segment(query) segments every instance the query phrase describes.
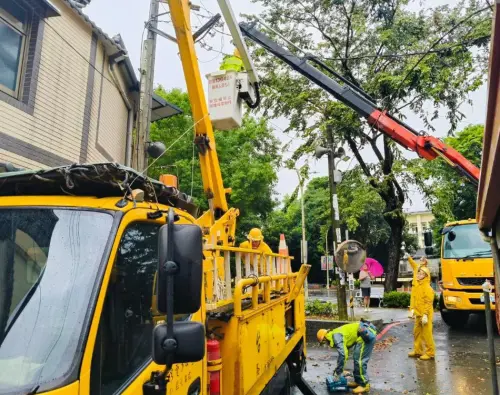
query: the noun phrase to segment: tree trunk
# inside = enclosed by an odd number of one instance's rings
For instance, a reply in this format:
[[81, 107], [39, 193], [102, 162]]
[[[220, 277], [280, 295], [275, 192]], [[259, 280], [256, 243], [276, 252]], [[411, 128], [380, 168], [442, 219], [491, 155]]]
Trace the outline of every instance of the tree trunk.
[[384, 287], [386, 293], [397, 289], [397, 280], [399, 272], [399, 266], [401, 251], [401, 247], [404, 222], [404, 218], [396, 218], [386, 219], [391, 229], [391, 235], [388, 244], [388, 261]]

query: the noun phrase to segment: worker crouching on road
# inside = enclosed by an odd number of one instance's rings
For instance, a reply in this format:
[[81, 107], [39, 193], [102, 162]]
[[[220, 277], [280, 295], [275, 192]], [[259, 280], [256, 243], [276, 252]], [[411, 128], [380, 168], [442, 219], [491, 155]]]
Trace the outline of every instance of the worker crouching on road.
[[417, 285], [418, 287], [418, 282], [417, 278], [419, 267], [428, 267], [428, 261], [426, 257], [422, 257], [418, 263], [409, 255], [408, 260], [412, 268], [413, 274], [412, 284], [411, 295], [409, 310], [409, 318], [414, 318], [414, 301], [416, 290]]
[[[252, 228], [247, 236], [248, 241], [241, 243], [239, 247], [241, 248], [257, 250], [258, 252], [267, 254], [271, 254], [272, 252], [271, 248], [264, 242], [264, 237], [261, 230], [258, 228]], [[262, 274], [265, 266], [265, 258], [263, 257], [260, 261], [260, 270]]]
[[331, 348], [335, 347], [338, 353], [337, 366], [334, 372], [334, 379], [339, 380], [342, 378], [346, 362], [348, 358], [348, 350], [354, 346], [353, 356], [354, 362], [354, 381], [348, 383], [348, 387], [353, 388], [353, 393], [357, 394], [369, 392], [370, 386], [367, 371], [367, 366], [375, 344], [377, 332], [373, 324], [362, 320], [361, 322], [347, 324], [333, 330], [320, 329], [317, 334], [317, 338], [320, 343], [328, 342]]
[[407, 355], [410, 357], [416, 357], [422, 360], [427, 360], [434, 359], [435, 353], [435, 346], [432, 333], [433, 329], [433, 314], [434, 292], [430, 284], [431, 277], [429, 269], [425, 266], [421, 266], [418, 271], [417, 276], [417, 285], [415, 290], [414, 305], [415, 320], [414, 327], [414, 350]]

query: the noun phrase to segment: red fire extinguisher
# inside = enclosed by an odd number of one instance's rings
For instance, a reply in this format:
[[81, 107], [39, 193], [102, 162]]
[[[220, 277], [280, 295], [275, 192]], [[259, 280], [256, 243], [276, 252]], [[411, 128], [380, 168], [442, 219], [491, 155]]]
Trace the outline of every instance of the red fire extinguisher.
[[221, 376], [222, 362], [220, 350], [220, 342], [212, 336], [207, 342], [207, 355], [208, 365], [207, 369], [209, 373], [210, 383], [209, 387], [209, 391], [210, 395], [220, 395], [221, 391]]

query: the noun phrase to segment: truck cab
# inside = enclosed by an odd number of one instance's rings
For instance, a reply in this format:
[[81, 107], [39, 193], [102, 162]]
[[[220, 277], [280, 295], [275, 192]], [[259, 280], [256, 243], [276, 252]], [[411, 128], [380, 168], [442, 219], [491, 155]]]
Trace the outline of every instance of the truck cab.
[[[448, 325], [454, 327], [460, 327], [466, 324], [470, 313], [485, 311], [482, 287], [485, 279], [489, 279], [491, 284], [495, 285], [494, 278], [492, 254], [490, 244], [483, 239], [475, 220], [469, 219], [447, 223], [442, 231], [441, 258], [441, 278], [442, 292], [439, 307], [444, 322]], [[492, 296], [491, 301], [494, 309], [494, 297]]]

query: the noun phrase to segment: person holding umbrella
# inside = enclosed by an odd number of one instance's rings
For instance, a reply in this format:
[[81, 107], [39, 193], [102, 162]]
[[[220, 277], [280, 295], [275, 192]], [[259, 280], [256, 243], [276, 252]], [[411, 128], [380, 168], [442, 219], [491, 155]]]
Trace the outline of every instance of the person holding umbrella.
[[374, 278], [368, 268], [368, 265], [365, 263], [362, 267], [359, 274], [360, 286], [362, 294], [364, 301], [365, 312], [371, 311], [370, 306], [371, 286], [371, 282]]

